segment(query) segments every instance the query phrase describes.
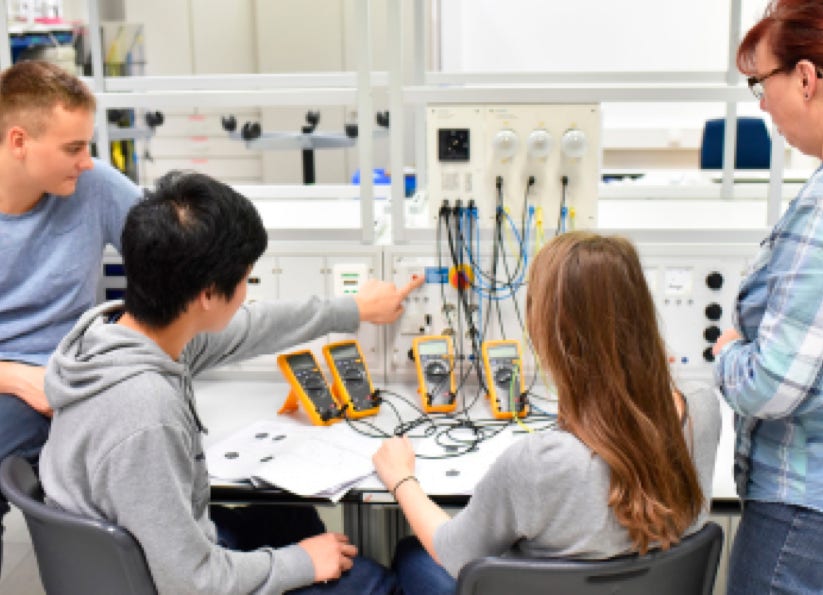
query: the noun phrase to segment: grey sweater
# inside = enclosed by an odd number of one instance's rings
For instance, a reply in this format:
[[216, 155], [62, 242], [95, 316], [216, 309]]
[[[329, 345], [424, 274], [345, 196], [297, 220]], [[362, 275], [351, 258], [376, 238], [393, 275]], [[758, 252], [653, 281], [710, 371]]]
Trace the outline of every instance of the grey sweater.
[[[50, 504], [72, 512], [113, 521], [129, 530], [142, 546], [159, 592], [168, 594], [209, 593], [276, 593], [313, 583], [315, 573], [308, 553], [297, 545], [238, 553], [217, 546], [215, 527], [208, 517], [209, 482], [190, 377], [209, 367], [283, 349], [330, 332], [356, 331], [360, 319], [355, 301], [348, 297], [326, 302], [315, 298], [301, 303], [255, 303], [242, 306], [223, 333], [199, 335], [187, 345], [179, 361], [174, 361], [148, 337], [107, 320], [123, 306], [118, 302], [104, 304], [86, 313], [59, 345], [46, 370], [46, 393], [54, 412], [50, 436], [40, 458], [41, 479]], [[226, 395], [226, 407], [231, 407], [231, 395]]]
[[[633, 548], [628, 533], [617, 521], [611, 509], [607, 506], [610, 477], [608, 465], [572, 434], [559, 430], [551, 430], [527, 436], [513, 444], [496, 461], [477, 486], [467, 506], [438, 528], [434, 537], [434, 547], [441, 564], [455, 578], [466, 562], [482, 556], [508, 554], [535, 557], [554, 557], [603, 559], [630, 552]], [[711, 387], [693, 383], [683, 389], [692, 423], [693, 435], [685, 434], [698, 472], [700, 484], [708, 506], [711, 496], [714, 465], [721, 425], [719, 403]], [[691, 533], [704, 525], [708, 512], [707, 506], [687, 533]]]

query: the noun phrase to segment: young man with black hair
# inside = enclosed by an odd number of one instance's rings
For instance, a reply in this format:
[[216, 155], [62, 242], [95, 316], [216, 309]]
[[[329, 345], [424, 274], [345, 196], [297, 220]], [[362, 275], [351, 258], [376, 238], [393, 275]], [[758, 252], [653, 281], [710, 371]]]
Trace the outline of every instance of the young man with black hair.
[[[82, 313], [95, 304], [103, 251], [108, 243], [119, 249], [121, 230], [128, 210], [142, 193], [138, 187], [114, 168], [91, 158], [88, 147], [94, 132], [95, 97], [81, 81], [50, 62], [22, 61], [0, 73], [0, 460], [11, 454], [18, 454], [35, 463], [49, 430], [51, 411], [43, 391], [44, 365], [61, 338], [70, 330]], [[2, 521], [10, 506], [0, 493], [0, 538], [3, 532]], [[2, 563], [2, 543], [0, 539], [0, 559]]]
[[127, 282], [126, 303], [110, 302], [88, 311], [58, 347], [47, 368], [46, 393], [55, 412], [52, 430], [41, 457], [41, 479], [50, 504], [91, 517], [103, 517], [130, 530], [142, 547], [160, 593], [272, 593], [307, 586], [316, 581], [333, 581], [316, 589], [355, 593], [391, 592], [394, 578], [378, 564], [356, 556], [356, 549], [342, 534], [324, 533], [278, 549], [262, 548], [244, 552], [220, 547], [218, 531], [208, 517], [209, 483], [191, 377], [204, 369], [264, 353], [272, 353], [330, 332], [356, 331], [360, 321], [391, 322], [401, 314], [403, 299], [423, 282], [420, 278], [399, 291], [393, 284], [374, 281], [365, 284], [357, 296], [324, 301], [244, 303], [249, 270], [267, 246], [266, 231], [254, 206], [231, 188], [202, 174], [171, 172], [158, 181], [157, 188], [129, 212], [122, 240]]

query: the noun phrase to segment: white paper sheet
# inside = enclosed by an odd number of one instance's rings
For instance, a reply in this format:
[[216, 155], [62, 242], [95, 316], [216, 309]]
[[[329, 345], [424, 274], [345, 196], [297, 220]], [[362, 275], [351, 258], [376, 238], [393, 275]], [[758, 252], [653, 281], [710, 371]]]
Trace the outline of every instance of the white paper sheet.
[[380, 441], [358, 435], [339, 424], [326, 427], [308, 426], [288, 418], [282, 418], [274, 421], [262, 420], [252, 424], [210, 447], [206, 454], [210, 476], [227, 481], [249, 481], [258, 486], [265, 485], [278, 487], [304, 497], [321, 497], [336, 502], [352, 487], [374, 472], [371, 455], [380, 445]]

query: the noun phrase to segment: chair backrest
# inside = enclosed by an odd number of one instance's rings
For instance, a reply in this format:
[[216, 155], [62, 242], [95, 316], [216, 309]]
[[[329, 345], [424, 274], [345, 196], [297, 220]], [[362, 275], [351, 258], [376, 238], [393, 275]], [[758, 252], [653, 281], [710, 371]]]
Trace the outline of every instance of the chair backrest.
[[[752, 117], [739, 117], [737, 121], [737, 134], [735, 156], [735, 169], [769, 169], [771, 160], [771, 140], [764, 121], [760, 118]], [[724, 147], [725, 119], [712, 119], [706, 121], [703, 132], [700, 153], [700, 169], [722, 169]]]
[[544, 595], [608, 595], [644, 593], [674, 595], [709, 595], [712, 591], [723, 540], [723, 531], [717, 524], [710, 522], [698, 532], [684, 539], [676, 546], [666, 551], [655, 551], [642, 556], [630, 556], [601, 561], [587, 561], [544, 558], [488, 557], [472, 561], [463, 568], [459, 574], [457, 591], [458, 595], [509, 595], [515, 593], [519, 595], [537, 594]]
[[114, 524], [62, 511], [44, 504], [41, 486], [31, 466], [25, 459], [10, 455], [0, 463], [0, 490], [11, 503], [21, 510], [29, 528], [43, 586], [48, 594], [89, 594], [155, 595], [157, 591], [140, 545], [128, 531]]

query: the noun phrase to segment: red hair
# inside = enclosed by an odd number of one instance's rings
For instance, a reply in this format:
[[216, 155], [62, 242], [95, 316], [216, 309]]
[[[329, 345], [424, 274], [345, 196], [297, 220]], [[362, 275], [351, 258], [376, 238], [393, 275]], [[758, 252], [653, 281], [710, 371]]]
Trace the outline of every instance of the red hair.
[[741, 72], [748, 75], [755, 74], [754, 56], [756, 47], [761, 40], [767, 39], [771, 50], [782, 68], [789, 69], [805, 58], [823, 69], [823, 3], [819, 0], [772, 0], [766, 9], [763, 18], [747, 32], [738, 49], [736, 60], [736, 65]]

